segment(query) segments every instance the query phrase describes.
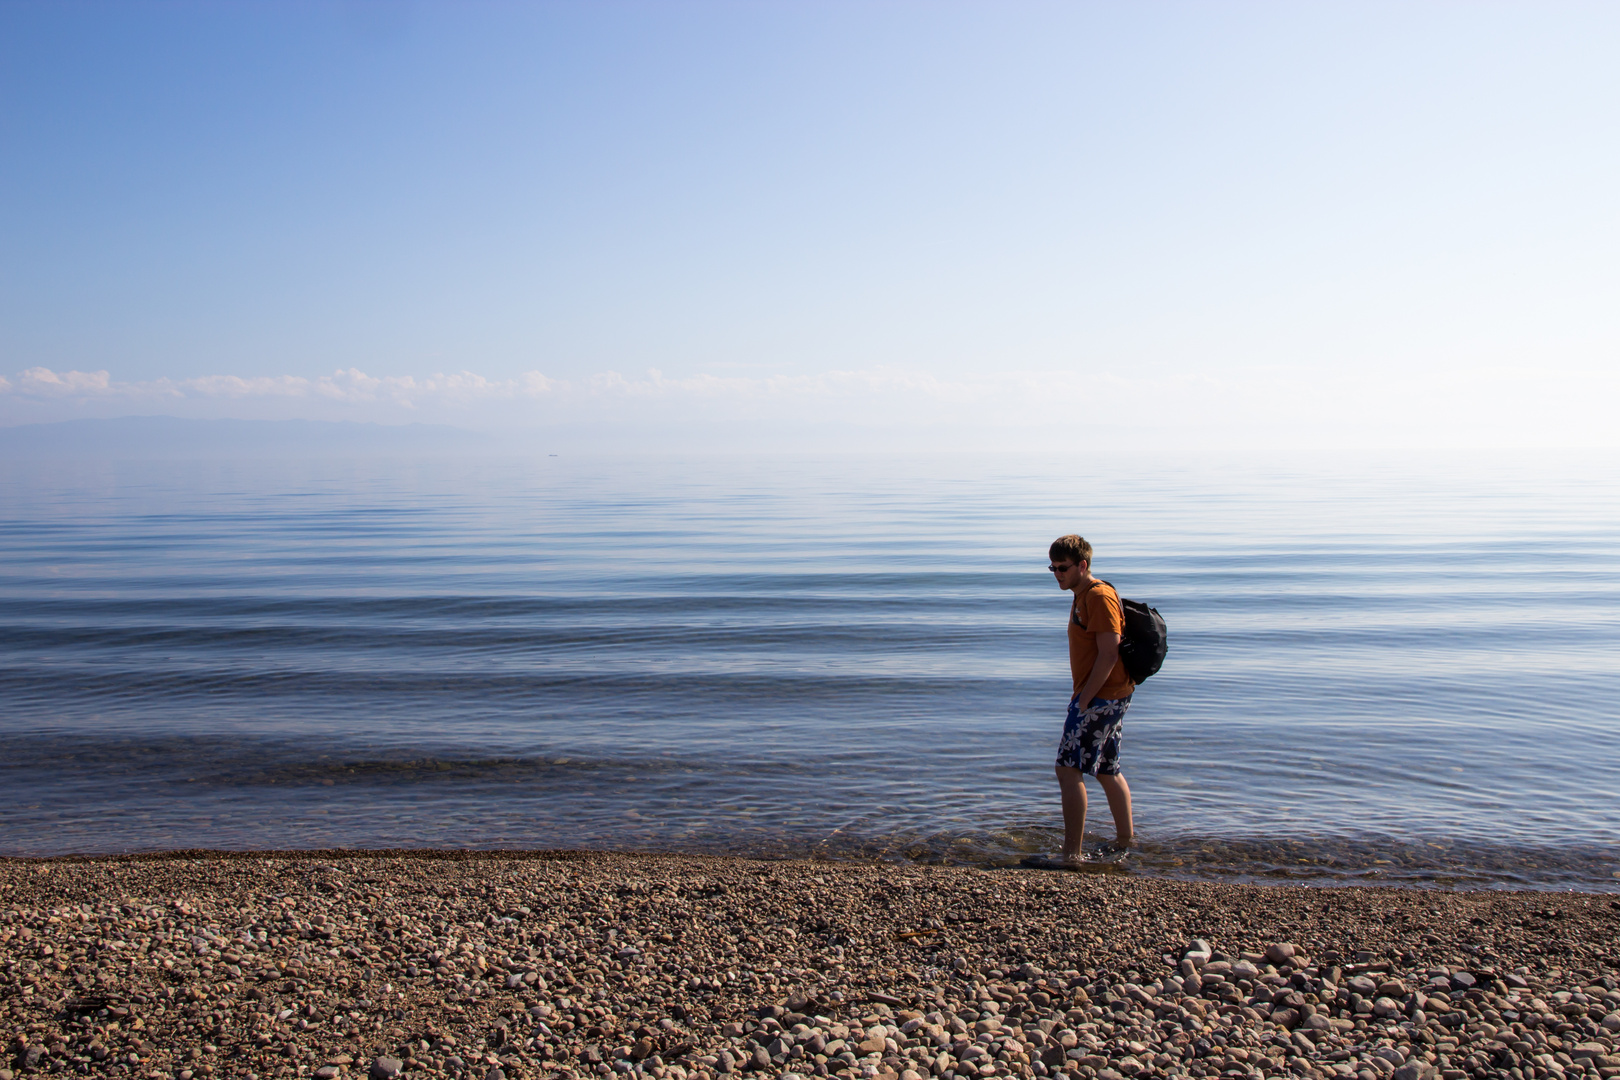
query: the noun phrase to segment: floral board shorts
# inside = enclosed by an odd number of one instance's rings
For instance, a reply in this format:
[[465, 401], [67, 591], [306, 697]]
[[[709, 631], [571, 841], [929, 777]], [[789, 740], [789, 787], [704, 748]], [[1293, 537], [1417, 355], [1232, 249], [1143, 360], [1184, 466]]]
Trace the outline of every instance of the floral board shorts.
[[1070, 702], [1058, 750], [1056, 765], [1079, 769], [1083, 773], [1095, 775], [1116, 775], [1120, 773], [1119, 758], [1123, 718], [1130, 704], [1130, 696], [1121, 699], [1107, 700], [1094, 697], [1089, 706], [1082, 708], [1077, 697]]

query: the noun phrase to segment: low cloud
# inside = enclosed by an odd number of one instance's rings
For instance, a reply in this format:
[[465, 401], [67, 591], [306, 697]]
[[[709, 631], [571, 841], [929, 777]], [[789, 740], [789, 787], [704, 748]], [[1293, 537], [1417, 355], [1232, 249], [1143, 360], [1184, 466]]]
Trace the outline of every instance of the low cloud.
[[944, 381], [930, 375], [889, 369], [832, 371], [809, 375], [753, 377], [703, 374], [671, 379], [655, 368], [638, 377], [610, 370], [575, 381], [553, 379], [535, 370], [507, 379], [491, 379], [474, 372], [441, 373], [419, 379], [412, 376], [374, 376], [352, 367], [318, 377], [213, 375], [184, 379], [115, 382], [107, 372], [55, 371], [38, 366], [18, 374], [14, 383], [0, 377], [0, 393], [41, 399], [83, 398], [101, 400], [120, 398], [133, 402], [163, 399], [215, 400], [272, 399], [307, 399], [351, 403], [389, 403], [408, 409], [433, 401], [465, 402], [562, 396], [651, 400], [671, 397], [768, 399], [883, 394], [917, 395], [941, 401], [971, 401], [979, 392], [973, 383]]
[[87, 372], [73, 371], [58, 373], [44, 367], [33, 367], [17, 374], [15, 384], [1, 380], [0, 392], [15, 392], [32, 396], [45, 397], [101, 396], [112, 392], [112, 385], [108, 371]]
[[836, 370], [807, 375], [776, 375], [763, 377], [699, 375], [681, 378], [667, 378], [657, 369], [649, 369], [643, 377], [628, 376], [613, 370], [590, 376], [575, 387], [563, 383], [558, 389], [581, 391], [602, 396], [617, 395], [629, 398], [649, 399], [675, 396], [716, 399], [828, 398], [876, 394], [898, 394], [940, 400], [972, 400], [976, 392], [974, 383], [942, 380], [928, 374], [883, 368], [861, 370]]
[[15, 382], [0, 377], [0, 393], [39, 399], [80, 398], [98, 400], [121, 399], [134, 403], [173, 400], [315, 399], [344, 403], [388, 403], [411, 410], [426, 400], [463, 400], [533, 397], [550, 392], [556, 384], [539, 372], [529, 372], [508, 380], [492, 380], [472, 372], [443, 373], [420, 379], [410, 376], [373, 376], [352, 367], [314, 378], [287, 375], [243, 377], [232, 375], [214, 375], [175, 380], [113, 381], [108, 372], [55, 371], [37, 366], [17, 374]]
[[1069, 451], [1078, 446], [1460, 446], [1615, 445], [1612, 411], [1620, 396], [1620, 376], [1572, 367], [1561, 371], [1524, 363], [1473, 364], [1370, 376], [1361, 370], [1243, 367], [1194, 372], [1078, 364], [1069, 370], [979, 370], [946, 377], [915, 369], [880, 367], [799, 374], [694, 374], [671, 377], [654, 368], [638, 374], [608, 370], [570, 380], [533, 371], [502, 379], [464, 371], [425, 376], [373, 375], [352, 367], [315, 377], [211, 375], [193, 378], [119, 382], [106, 371], [55, 371], [39, 366], [0, 379], [0, 423], [15, 424], [85, 417], [157, 413], [198, 418], [365, 420], [386, 423], [424, 421], [542, 436], [561, 444], [621, 447], [971, 448]]
[[29, 370], [0, 389], [0, 422], [16, 424], [82, 417], [154, 413], [197, 418], [360, 420], [387, 423], [422, 421], [553, 437], [611, 446], [916, 446], [931, 430], [949, 442], [1010, 417], [1022, 424], [1055, 422], [1048, 381], [1032, 396], [1015, 380], [998, 375], [958, 381], [899, 367], [825, 371], [808, 374], [694, 374], [672, 377], [655, 368], [639, 373], [610, 370], [564, 380], [534, 370], [509, 378], [492, 378], [470, 371], [417, 376], [370, 374], [352, 366], [316, 378], [297, 375], [213, 375], [191, 378], [120, 382], [104, 372]]

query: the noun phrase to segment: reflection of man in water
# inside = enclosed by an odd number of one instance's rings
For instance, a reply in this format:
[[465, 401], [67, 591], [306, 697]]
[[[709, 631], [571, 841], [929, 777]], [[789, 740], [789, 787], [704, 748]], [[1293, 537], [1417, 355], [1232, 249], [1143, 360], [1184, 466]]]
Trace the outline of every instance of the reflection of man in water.
[[1052, 570], [1061, 589], [1074, 593], [1067, 630], [1073, 692], [1059, 746], [1056, 769], [1061, 795], [1065, 834], [1061, 859], [1068, 864], [1084, 860], [1082, 847], [1088, 804], [1083, 775], [1093, 774], [1104, 791], [1115, 823], [1117, 847], [1124, 849], [1133, 837], [1131, 794], [1118, 762], [1123, 718], [1135, 687], [1118, 654], [1124, 625], [1123, 610], [1116, 590], [1090, 575], [1092, 548], [1081, 536], [1071, 534], [1058, 538], [1049, 548]]

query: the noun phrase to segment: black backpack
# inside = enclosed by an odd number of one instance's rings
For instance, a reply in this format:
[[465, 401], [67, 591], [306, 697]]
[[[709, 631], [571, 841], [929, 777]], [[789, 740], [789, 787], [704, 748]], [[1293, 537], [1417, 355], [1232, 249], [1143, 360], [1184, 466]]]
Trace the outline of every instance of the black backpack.
[[[1167, 628], [1164, 620], [1156, 609], [1138, 601], [1121, 598], [1124, 626], [1118, 653], [1132, 682], [1139, 684], [1159, 671], [1167, 653]], [[1101, 581], [1112, 588], [1111, 582]]]

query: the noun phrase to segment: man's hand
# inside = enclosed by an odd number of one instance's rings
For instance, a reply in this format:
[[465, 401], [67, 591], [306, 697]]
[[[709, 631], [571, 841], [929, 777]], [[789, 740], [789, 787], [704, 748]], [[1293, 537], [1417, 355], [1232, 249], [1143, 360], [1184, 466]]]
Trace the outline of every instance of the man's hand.
[[1098, 655], [1092, 670], [1077, 696], [1082, 709], [1087, 708], [1099, 691], [1118, 660], [1121, 635], [1113, 632], [1099, 632], [1094, 635], [1098, 651]]

